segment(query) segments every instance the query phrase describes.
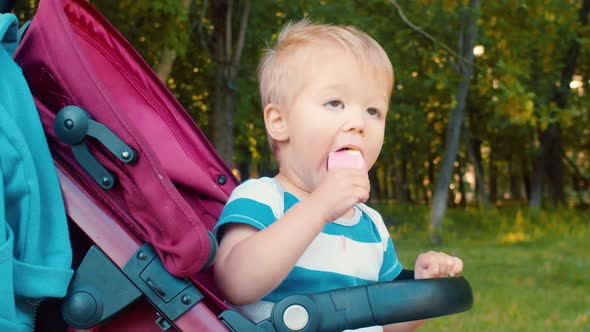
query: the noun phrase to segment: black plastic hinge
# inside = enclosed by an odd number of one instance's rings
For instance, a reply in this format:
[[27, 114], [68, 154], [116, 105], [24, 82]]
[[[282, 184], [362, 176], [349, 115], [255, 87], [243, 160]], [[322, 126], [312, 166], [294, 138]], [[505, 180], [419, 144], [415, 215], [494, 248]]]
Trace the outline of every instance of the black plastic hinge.
[[[152, 246], [144, 243], [122, 269], [125, 274], [146, 297], [156, 309], [162, 318], [170, 324], [179, 317], [204, 298], [203, 294], [187, 279], [175, 277], [168, 272]], [[158, 322], [161, 327], [164, 322]]]
[[175, 277], [167, 271], [151, 245], [145, 244], [137, 250], [133, 256], [126, 264], [123, 269], [119, 269], [97, 246], [92, 246], [77, 270], [70, 285], [62, 306], [62, 314], [66, 323], [75, 328], [88, 329], [106, 321], [143, 296], [152, 304], [158, 313], [159, 317], [155, 323], [164, 330], [174, 326], [173, 322], [197, 303], [202, 300], [204, 296], [189, 280]]
[[93, 245], [87, 253], [70, 283], [68, 291], [62, 306], [62, 314], [67, 324], [77, 329], [87, 329], [97, 325], [107, 320], [140, 298], [142, 294], [110, 259], [97, 247]]
[[116, 184], [116, 176], [104, 168], [89, 151], [87, 144], [87, 137], [89, 136], [94, 138], [107, 148], [114, 156], [124, 163], [132, 164], [138, 160], [138, 153], [132, 148], [127, 145], [106, 126], [92, 119], [88, 112], [77, 106], [66, 106], [57, 113], [54, 122], [54, 129], [57, 137], [63, 142], [71, 146], [74, 156], [78, 162], [95, 181], [104, 189], [110, 189]]

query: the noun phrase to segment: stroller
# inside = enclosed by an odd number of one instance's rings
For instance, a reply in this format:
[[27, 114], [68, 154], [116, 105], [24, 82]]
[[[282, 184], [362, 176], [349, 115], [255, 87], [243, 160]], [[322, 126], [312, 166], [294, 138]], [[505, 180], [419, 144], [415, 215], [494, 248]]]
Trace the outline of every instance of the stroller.
[[21, 68], [33, 96], [57, 172], [67, 214], [74, 256], [75, 273], [62, 304], [63, 319], [72, 329], [157, 331], [170, 329], [190, 331], [336, 331], [440, 316], [468, 310], [472, 305], [472, 290], [463, 277], [422, 280], [413, 280], [412, 271], [404, 271], [400, 280], [319, 293], [290, 296], [275, 304], [270, 318], [258, 323], [250, 321], [225, 303], [216, 288], [210, 266], [215, 256], [216, 239], [210, 232], [231, 192], [238, 182], [187, 113], [128, 42], [85, 0], [42, 0], [30, 25], [25, 26], [14, 59]]

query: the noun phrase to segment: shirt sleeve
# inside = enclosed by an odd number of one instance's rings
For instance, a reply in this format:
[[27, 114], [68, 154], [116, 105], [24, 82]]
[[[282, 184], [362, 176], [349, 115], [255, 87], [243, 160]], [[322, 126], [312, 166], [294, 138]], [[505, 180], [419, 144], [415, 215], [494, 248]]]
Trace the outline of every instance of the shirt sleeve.
[[380, 214], [375, 210], [364, 204], [357, 205], [366, 213], [367, 213], [377, 228], [384, 249], [382, 263], [379, 274], [378, 282], [386, 282], [395, 279], [403, 269], [402, 263], [398, 260], [392, 240], [390, 236], [389, 231]]
[[397, 277], [403, 268], [402, 263], [398, 260], [393, 243], [389, 236], [387, 240], [387, 245], [386, 249], [383, 254], [383, 261], [379, 275], [378, 281], [381, 282], [391, 281]]
[[264, 229], [277, 220], [283, 213], [283, 194], [274, 183], [272, 179], [265, 178], [261, 179], [249, 180], [237, 187], [231, 195], [222, 212], [220, 218], [213, 231], [219, 241], [223, 235], [222, 227], [226, 225], [232, 223], [246, 224], [260, 230]]

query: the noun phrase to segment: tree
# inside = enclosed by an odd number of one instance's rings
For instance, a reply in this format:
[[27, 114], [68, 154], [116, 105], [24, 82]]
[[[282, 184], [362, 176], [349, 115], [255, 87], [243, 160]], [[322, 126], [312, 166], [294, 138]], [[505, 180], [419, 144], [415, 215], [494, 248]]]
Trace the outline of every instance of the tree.
[[[574, 75], [576, 68], [581, 46], [579, 40], [579, 34], [575, 33], [564, 59], [563, 68], [559, 79], [559, 83], [555, 88], [553, 95], [553, 101], [556, 105], [551, 112], [550, 118], [553, 119], [546, 129], [539, 134], [539, 139], [541, 143], [541, 150], [535, 165], [535, 181], [532, 191], [529, 206], [538, 208], [541, 206], [542, 190], [542, 183], [543, 173], [549, 180], [551, 196], [554, 205], [561, 204], [565, 204], [564, 181], [564, 169], [562, 160], [563, 150], [561, 136], [561, 123], [556, 119], [559, 112], [564, 110], [568, 104], [568, 99], [570, 92], [570, 83]], [[590, 0], [583, 0], [579, 9], [578, 22], [580, 27], [587, 25], [590, 8]]]
[[445, 147], [445, 152], [441, 166], [435, 190], [431, 209], [430, 234], [431, 241], [436, 244], [441, 242], [442, 221], [446, 208], [448, 196], [448, 190], [453, 173], [453, 167], [459, 147], [461, 129], [463, 125], [464, 112], [471, 78], [473, 63], [473, 46], [477, 36], [477, 19], [480, 5], [479, 0], [470, 0], [470, 7], [464, 11], [461, 26], [461, 30], [459, 40], [459, 57], [456, 64], [458, 72], [462, 79], [458, 84], [456, 92], [456, 105], [452, 112], [447, 127], [447, 135]]
[[[201, 34], [202, 41], [206, 44], [212, 59], [216, 64], [216, 69], [214, 81], [214, 109], [212, 115], [212, 138], [213, 144], [222, 158], [229, 167], [233, 167], [234, 121], [234, 103], [236, 82], [235, 82], [244, 46], [250, 9], [250, 0], [239, 1], [226, 0], [224, 1], [214, 1], [211, 5], [211, 29], [209, 29], [209, 37], [205, 37], [205, 34]], [[208, 2], [204, 0], [202, 14], [203, 15]], [[239, 14], [239, 20], [234, 20], [234, 11]], [[233, 37], [237, 31], [237, 38]], [[202, 15], [201, 20], [205, 20]]]
[[489, 208], [490, 204], [490, 199], [485, 187], [484, 173], [481, 161], [481, 145], [480, 141], [473, 140], [470, 135], [468, 128], [464, 128], [464, 134], [465, 146], [469, 156], [469, 158], [474, 167], [476, 177], [477, 191], [482, 205], [487, 209]]
[[[156, 67], [154, 70], [162, 82], [166, 83], [169, 76], [171, 72], [178, 53], [177, 48], [170, 47], [163, 49]], [[184, 10], [184, 14], [182, 17], [182, 21], [188, 22], [188, 15], [191, 3], [191, 0], [182, 0], [182, 7]], [[185, 48], [185, 45], [182, 46]]]

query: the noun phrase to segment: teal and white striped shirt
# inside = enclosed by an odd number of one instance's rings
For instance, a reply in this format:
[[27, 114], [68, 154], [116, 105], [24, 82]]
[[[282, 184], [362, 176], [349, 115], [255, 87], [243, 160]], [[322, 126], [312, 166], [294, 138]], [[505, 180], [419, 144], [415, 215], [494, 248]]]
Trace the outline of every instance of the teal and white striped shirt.
[[[326, 225], [322, 231], [312, 242], [283, 282], [259, 303], [242, 307], [245, 314], [255, 321], [259, 321], [268, 317], [273, 303], [291, 295], [325, 291], [333, 289], [363, 285], [375, 282], [391, 281], [401, 272], [402, 266], [397, 258], [392, 241], [379, 213], [363, 204], [358, 204], [353, 207], [355, 212], [353, 217], [348, 219], [340, 218]], [[214, 230], [219, 237], [223, 237], [221, 226], [231, 223], [242, 223], [263, 230], [277, 220], [291, 207], [299, 202], [298, 198], [283, 189], [275, 179], [269, 177], [246, 181], [235, 189], [228, 201]]]

